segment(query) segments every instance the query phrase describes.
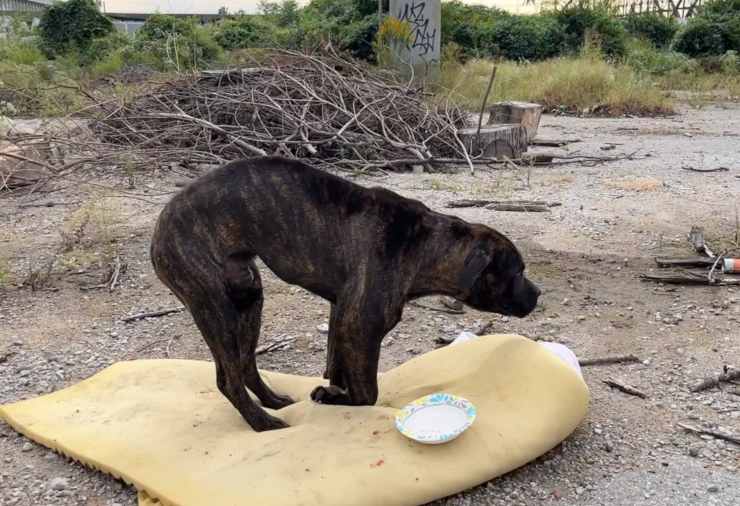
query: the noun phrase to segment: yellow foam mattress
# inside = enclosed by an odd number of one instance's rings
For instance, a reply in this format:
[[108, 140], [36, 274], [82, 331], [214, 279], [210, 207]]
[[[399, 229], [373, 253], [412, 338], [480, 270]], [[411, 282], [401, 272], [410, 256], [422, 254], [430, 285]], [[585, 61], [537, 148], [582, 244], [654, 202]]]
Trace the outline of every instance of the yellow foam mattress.
[[[379, 376], [380, 397], [375, 407], [322, 406], [309, 400], [309, 393], [322, 379], [262, 371], [272, 388], [301, 401], [274, 413], [292, 425], [287, 430], [254, 433], [216, 388], [214, 366], [211, 362], [183, 360], [139, 360], [116, 363], [88, 379], [54, 393], [0, 407], [0, 417], [17, 430], [37, 442], [136, 486], [141, 504], [210, 506], [327, 505], [416, 505], [462, 491], [526, 464], [561, 442], [576, 428], [587, 412], [589, 392], [580, 375], [563, 360], [535, 342], [517, 335], [493, 335], [423, 354]], [[446, 392], [465, 397], [476, 405], [478, 412], [474, 425], [455, 440], [441, 445], [424, 445], [402, 437], [393, 424], [397, 410], [416, 398], [435, 392]]]

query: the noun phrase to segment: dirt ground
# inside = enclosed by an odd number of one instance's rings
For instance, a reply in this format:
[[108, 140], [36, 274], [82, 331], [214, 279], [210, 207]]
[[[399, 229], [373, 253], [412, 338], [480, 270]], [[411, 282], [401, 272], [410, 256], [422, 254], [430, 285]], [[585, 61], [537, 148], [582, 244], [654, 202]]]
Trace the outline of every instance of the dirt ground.
[[[540, 459], [499, 479], [440, 501], [437, 505], [500, 504], [644, 505], [740, 504], [740, 445], [687, 433], [676, 426], [679, 421], [740, 434], [740, 387], [730, 384], [692, 395], [690, 386], [727, 366], [740, 367], [740, 288], [668, 286], [640, 281], [639, 274], [655, 269], [655, 255], [690, 256], [686, 236], [692, 225], [700, 224], [718, 252], [734, 248], [740, 185], [740, 104], [711, 104], [699, 109], [685, 107], [675, 117], [652, 119], [592, 119], [544, 116], [539, 136], [582, 139], [556, 152], [632, 158], [593, 165], [570, 164], [515, 170], [481, 170], [475, 174], [396, 174], [383, 178], [356, 178], [362, 185], [381, 185], [422, 201], [434, 209], [492, 226], [512, 238], [523, 252], [530, 277], [544, 289], [540, 305], [532, 315], [522, 320], [464, 310], [464, 314], [450, 314], [411, 305], [384, 343], [381, 368], [385, 370], [436, 347], [435, 338], [470, 330], [490, 320], [495, 331], [566, 343], [582, 359], [635, 353], [642, 362], [583, 369], [592, 397], [589, 415], [571, 437]], [[186, 312], [124, 324], [125, 315], [178, 306], [176, 299], [157, 281], [148, 259], [149, 236], [162, 203], [187, 180], [181, 172], [159, 171], [153, 174], [102, 174], [49, 194], [0, 196], [0, 404], [64, 388], [121, 359], [165, 357], [211, 360], [207, 349]], [[0, 424], [0, 505], [133, 505], [136, 493], [125, 484], [60, 457]], [[261, 368], [318, 376], [324, 368], [326, 337], [317, 328], [328, 320], [328, 303], [308, 293], [284, 283], [263, 268], [266, 295], [262, 344], [284, 335], [296, 337], [291, 347], [259, 356]], [[537, 199], [561, 202], [548, 213], [496, 212], [480, 208], [448, 209], [446, 203], [460, 198]], [[93, 287], [109, 277], [108, 263], [117, 256], [125, 266], [113, 291]], [[632, 384], [647, 394], [647, 399], [633, 398], [602, 383], [608, 377]], [[18, 286], [36, 270], [39, 290]], [[42, 267], [59, 251], [48, 280]], [[728, 171], [698, 173], [683, 168], [707, 169], [727, 167]], [[436, 297], [420, 301], [421, 305], [439, 307]]]

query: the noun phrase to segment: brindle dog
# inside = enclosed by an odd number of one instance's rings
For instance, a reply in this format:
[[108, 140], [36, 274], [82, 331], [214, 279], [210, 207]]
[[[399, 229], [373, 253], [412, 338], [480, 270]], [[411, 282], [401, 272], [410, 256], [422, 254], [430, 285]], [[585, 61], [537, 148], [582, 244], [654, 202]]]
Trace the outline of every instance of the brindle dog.
[[534, 309], [541, 291], [525, 277], [522, 256], [506, 237], [485, 225], [470, 224], [458, 218], [434, 212], [418, 201], [407, 199], [383, 188], [365, 188], [296, 161], [272, 157], [233, 162], [204, 176], [179, 193], [165, 206], [158, 220], [151, 246], [151, 257], [157, 275], [189, 309], [215, 360], [218, 387], [255, 431], [287, 427], [284, 422], [266, 412], [250, 398], [245, 386], [268, 408], [279, 409], [294, 401], [271, 390], [261, 379], [254, 356], [260, 330], [264, 291], [254, 257], [258, 257], [282, 280], [301, 287], [331, 302], [326, 374], [331, 386], [319, 386], [310, 394], [314, 401], [331, 404], [373, 405], [378, 397], [377, 372], [382, 338], [400, 321], [404, 304], [411, 299], [434, 294], [450, 296], [478, 310], [523, 317]]

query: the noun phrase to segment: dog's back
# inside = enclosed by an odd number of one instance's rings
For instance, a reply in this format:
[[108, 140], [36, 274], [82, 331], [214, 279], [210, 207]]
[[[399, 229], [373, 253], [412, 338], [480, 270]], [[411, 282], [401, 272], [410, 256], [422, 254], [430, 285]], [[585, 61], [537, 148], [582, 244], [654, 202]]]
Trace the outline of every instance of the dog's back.
[[273, 157], [232, 162], [200, 178], [173, 198], [162, 211], [152, 245], [152, 257], [162, 254], [157, 245], [173, 246], [186, 240], [189, 244], [182, 245], [181, 249], [203, 248], [220, 261], [231, 255], [259, 256], [281, 279], [299, 285], [331, 300], [334, 295], [328, 292], [343, 284], [351, 270], [363, 267], [363, 257], [398, 258], [404, 250], [415, 247], [424, 236], [423, 218], [430, 210], [418, 201], [406, 199], [382, 188], [366, 188], [297, 161]]

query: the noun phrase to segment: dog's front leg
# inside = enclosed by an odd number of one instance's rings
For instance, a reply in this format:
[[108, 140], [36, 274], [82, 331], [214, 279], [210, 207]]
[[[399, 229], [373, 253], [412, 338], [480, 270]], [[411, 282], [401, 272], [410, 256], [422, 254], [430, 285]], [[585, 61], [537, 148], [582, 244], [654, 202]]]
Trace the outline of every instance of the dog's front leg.
[[351, 297], [333, 306], [329, 334], [329, 348], [327, 370], [330, 382], [329, 387], [319, 386], [310, 394], [314, 401], [326, 404], [357, 405], [373, 405], [378, 397], [377, 375], [381, 341], [384, 336], [398, 321], [400, 311], [389, 306], [382, 295], [375, 297], [366, 294], [364, 297]]

